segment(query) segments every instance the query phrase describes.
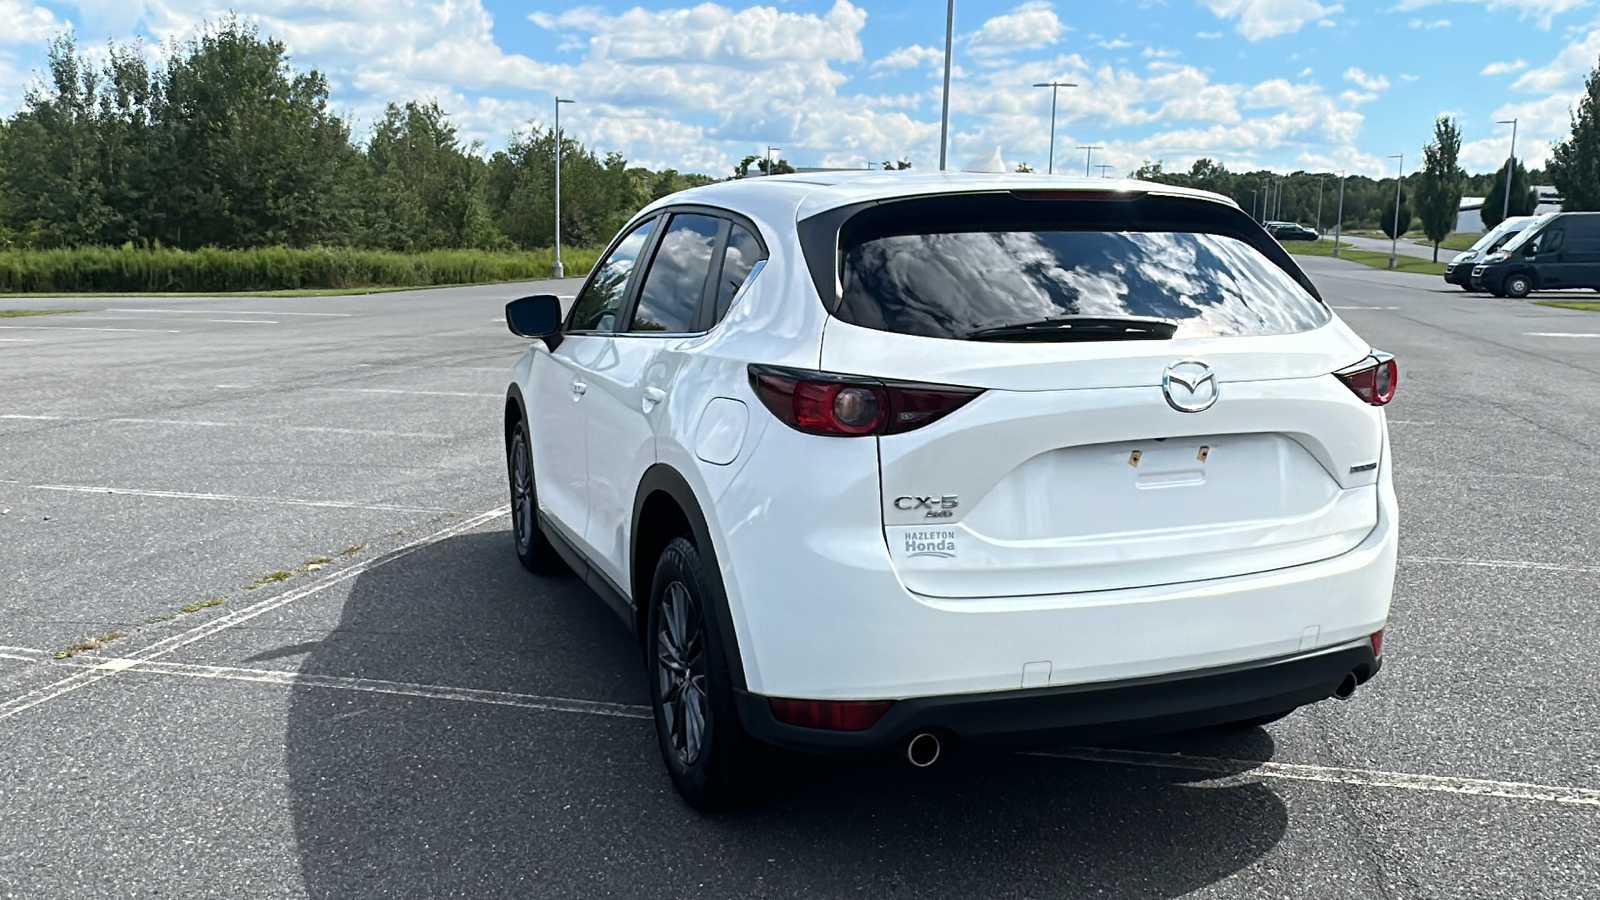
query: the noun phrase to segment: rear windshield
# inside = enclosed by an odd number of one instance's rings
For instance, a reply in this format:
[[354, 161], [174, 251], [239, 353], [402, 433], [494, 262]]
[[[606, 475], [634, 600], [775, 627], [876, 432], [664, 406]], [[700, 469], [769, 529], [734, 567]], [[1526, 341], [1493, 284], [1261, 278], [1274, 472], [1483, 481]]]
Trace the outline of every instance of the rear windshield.
[[1040, 228], [928, 229], [925, 224], [906, 233], [871, 235], [857, 243], [842, 242], [840, 268], [841, 298], [835, 315], [852, 324], [895, 333], [962, 340], [980, 331], [1068, 316], [1157, 318], [1176, 324], [1175, 338], [1288, 334], [1310, 330], [1329, 322], [1331, 312], [1286, 271], [1244, 240], [1223, 234], [1175, 230], [1096, 230]]

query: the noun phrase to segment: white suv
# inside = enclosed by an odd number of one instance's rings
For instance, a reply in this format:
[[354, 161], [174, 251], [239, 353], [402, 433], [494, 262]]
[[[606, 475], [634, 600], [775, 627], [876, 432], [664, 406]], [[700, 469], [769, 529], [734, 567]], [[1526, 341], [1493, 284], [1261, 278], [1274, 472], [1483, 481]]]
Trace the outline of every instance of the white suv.
[[894, 749], [928, 765], [944, 744], [1082, 740], [1275, 719], [1304, 704], [1348, 694], [1377, 671], [1395, 571], [1397, 514], [1384, 410], [1397, 382], [1394, 360], [1363, 343], [1320, 299], [1314, 286], [1271, 237], [1225, 197], [1151, 184], [1044, 177], [1038, 175], [789, 175], [716, 184], [670, 196], [640, 211], [610, 246], [563, 319], [555, 296], [521, 298], [506, 307], [510, 330], [536, 340], [515, 366], [504, 414], [518, 556], [535, 572], [570, 566], [636, 630], [648, 671], [662, 754], [678, 791], [696, 808], [723, 808], [754, 799], [767, 781], [774, 746], [819, 751]]

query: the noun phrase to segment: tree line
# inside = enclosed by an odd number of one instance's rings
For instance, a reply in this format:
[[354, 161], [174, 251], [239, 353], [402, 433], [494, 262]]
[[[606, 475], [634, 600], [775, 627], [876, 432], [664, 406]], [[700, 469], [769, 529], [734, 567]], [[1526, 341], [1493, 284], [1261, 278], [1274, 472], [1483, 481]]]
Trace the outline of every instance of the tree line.
[[[327, 77], [291, 66], [283, 43], [232, 17], [167, 50], [164, 64], [152, 67], [138, 44], [114, 44], [98, 65], [66, 34], [51, 43], [44, 86], [28, 90], [18, 111], [0, 123], [0, 249], [129, 245], [179, 248], [342, 247], [416, 252], [442, 248], [519, 249], [553, 245], [553, 177], [555, 134], [535, 125], [511, 136], [506, 149], [485, 155], [480, 144], [465, 142], [436, 102], [391, 103], [366, 135], [355, 135], [352, 121], [330, 109]], [[706, 176], [630, 166], [619, 153], [599, 154], [562, 136], [563, 241], [578, 245], [603, 243], [641, 206], [665, 194], [715, 180]]]

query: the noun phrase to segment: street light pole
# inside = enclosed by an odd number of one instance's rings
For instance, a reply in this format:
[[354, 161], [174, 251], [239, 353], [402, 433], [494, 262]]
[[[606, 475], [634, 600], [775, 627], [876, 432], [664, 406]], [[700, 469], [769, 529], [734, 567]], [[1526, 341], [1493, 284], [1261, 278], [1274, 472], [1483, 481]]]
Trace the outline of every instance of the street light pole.
[[1341, 169], [1339, 185], [1339, 190], [1338, 209], [1336, 215], [1336, 230], [1335, 244], [1333, 250], [1333, 257], [1339, 257], [1340, 241], [1342, 226], [1342, 205], [1344, 192], [1346, 173]]
[[1323, 188], [1326, 174], [1318, 177], [1318, 198], [1317, 202], [1315, 226], [1319, 236], [1321, 233], [1321, 226], [1320, 215], [1322, 206]]
[[769, 145], [767, 148], [767, 153], [766, 160], [768, 164], [764, 173], [766, 175], [771, 175], [775, 174], [774, 170], [775, 164], [772, 159], [773, 153], [776, 150], [781, 152], [781, 148], [776, 148]]
[[1506, 175], [1503, 193], [1503, 206], [1502, 221], [1509, 216], [1509, 203], [1513, 174], [1516, 133], [1518, 120], [1515, 118], [1511, 120], [1501, 120], [1496, 124], [1512, 124], [1513, 128], [1511, 142], [1511, 146], [1506, 168]]
[[1054, 141], [1056, 130], [1056, 113], [1058, 89], [1062, 87], [1077, 87], [1075, 83], [1053, 82], [1036, 83], [1032, 86], [1037, 88], [1048, 87], [1052, 88], [1049, 152], [1047, 167], [1047, 174], [1053, 174]]
[[939, 168], [941, 172], [946, 170], [949, 120], [949, 101], [952, 61], [953, 21], [954, 0], [947, 0], [947, 13], [942, 102], [940, 134], [940, 145]]
[[1257, 216], [1256, 214], [1257, 206], [1257, 197], [1258, 191], [1254, 189], [1251, 190], [1252, 196], [1252, 210], [1251, 212], [1252, 220], [1256, 220]]
[[1393, 226], [1391, 238], [1391, 253], [1388, 267], [1392, 269], [1396, 268], [1397, 258], [1396, 254], [1399, 229], [1398, 231], [1401, 193], [1401, 186], [1403, 179], [1403, 153], [1387, 157], [1399, 160], [1397, 172], [1397, 183], [1396, 188]]
[[1105, 173], [1108, 169], [1115, 167], [1109, 164], [1100, 164], [1095, 167], [1101, 171], [1101, 178], [1104, 179], [1110, 177]]
[[557, 279], [565, 278], [561, 256], [561, 215], [560, 192], [561, 156], [562, 137], [559, 118], [561, 105], [576, 103], [571, 99], [563, 99], [558, 96], [555, 100], [555, 179], [554, 202], [555, 209], [554, 232], [554, 252], [553, 277]]
[[1099, 149], [1104, 149], [1104, 146], [1090, 145], [1080, 145], [1076, 148], [1086, 150], [1085, 178], [1089, 177], [1090, 173], [1093, 151]]

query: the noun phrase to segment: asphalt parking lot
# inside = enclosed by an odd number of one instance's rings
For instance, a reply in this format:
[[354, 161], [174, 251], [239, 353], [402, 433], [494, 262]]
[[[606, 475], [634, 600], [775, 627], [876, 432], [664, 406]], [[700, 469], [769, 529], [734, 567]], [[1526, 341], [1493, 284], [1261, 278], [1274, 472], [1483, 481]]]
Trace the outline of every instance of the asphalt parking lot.
[[[1600, 476], [1600, 315], [1447, 291], [1440, 280], [1300, 259], [1347, 322], [1402, 364], [1398, 398], [1389, 409], [1404, 535], [1384, 672], [1347, 703], [1326, 703], [1245, 735], [1187, 734], [1111, 749], [980, 756], [921, 771], [884, 762], [790, 761], [768, 806], [707, 818], [681, 804], [661, 769], [635, 649], [621, 622], [571, 578], [537, 578], [518, 567], [509, 539], [499, 418], [507, 369], [522, 345], [498, 320], [508, 297], [573, 282], [325, 298], [10, 300], [4, 306], [79, 306], [79, 315], [0, 319], [0, 829], [0, 897], [1266, 897], [1600, 897]], [[122, 633], [99, 648], [55, 656], [90, 637]]]

